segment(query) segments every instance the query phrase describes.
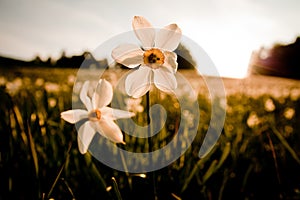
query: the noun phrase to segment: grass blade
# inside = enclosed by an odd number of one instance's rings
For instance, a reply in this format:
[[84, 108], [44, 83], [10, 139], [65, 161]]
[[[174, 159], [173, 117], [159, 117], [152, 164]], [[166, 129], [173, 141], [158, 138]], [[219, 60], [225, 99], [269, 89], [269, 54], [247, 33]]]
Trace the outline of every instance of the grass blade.
[[217, 167], [216, 165], [216, 170], [220, 168], [228, 156], [231, 150], [231, 143], [229, 142], [227, 142], [224, 149], [219, 162], [218, 163]]
[[216, 147], [218, 145], [215, 145], [215, 146], [207, 155], [199, 160], [196, 164], [192, 170], [192, 171], [188, 177], [185, 181], [181, 190], [181, 193], [185, 191], [187, 189], [190, 182], [195, 175], [197, 172], [198, 174], [198, 170], [200, 170], [201, 166], [205, 164], [205, 163], [215, 151], [217, 149]]
[[296, 153], [291, 147], [279, 131], [272, 125], [271, 128], [274, 134], [275, 134], [282, 144], [287, 150], [298, 164], [300, 165], [300, 160], [297, 154]]
[[122, 198], [119, 190], [118, 187], [117, 183], [114, 177], [112, 177], [111, 181], [112, 179], [112, 184], [113, 190], [116, 196], [117, 200], [122, 200]]
[[217, 160], [213, 160], [213, 161], [206, 172], [203, 177], [203, 183], [205, 183], [211, 176], [215, 171], [216, 170], [216, 166], [218, 162]]
[[29, 125], [28, 126], [28, 136], [29, 144], [32, 156], [32, 157], [34, 164], [35, 169], [36, 177], [38, 177], [39, 169], [38, 158], [35, 146], [35, 143], [33, 139]]
[[51, 194], [52, 194], [53, 190], [57, 183], [64, 168], [66, 164], [68, 159], [69, 159], [71, 147], [72, 147], [72, 143], [70, 141], [69, 145], [65, 161], [64, 162], [60, 168], [58, 173], [48, 193], [46, 196], [47, 196], [47, 199], [49, 199]]

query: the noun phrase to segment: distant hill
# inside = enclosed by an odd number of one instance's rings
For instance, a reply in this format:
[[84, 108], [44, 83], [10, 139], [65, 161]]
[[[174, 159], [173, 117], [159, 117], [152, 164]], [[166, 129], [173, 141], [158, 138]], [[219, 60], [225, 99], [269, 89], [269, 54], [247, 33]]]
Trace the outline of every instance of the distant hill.
[[25, 66], [29, 65], [29, 62], [25, 61], [12, 58], [11, 58], [0, 56], [0, 67], [6, 67], [21, 66]]
[[267, 49], [263, 47], [256, 51], [252, 54], [249, 66], [249, 74], [255, 74], [284, 77], [287, 78], [300, 79], [300, 37], [298, 37], [294, 43], [289, 44], [285, 45], [279, 44], [274, 45], [271, 49]]
[[50, 58], [45, 61], [44, 61], [38, 56], [34, 59], [30, 61], [19, 60], [17, 59], [0, 56], [0, 69], [3, 68], [9, 68], [14, 67], [12, 68], [23, 67], [45, 67], [66, 68], [78, 68], [82, 67], [89, 68], [105, 68], [108, 66], [107, 61], [106, 59], [97, 61], [92, 54], [88, 52], [85, 52], [81, 55], [76, 55], [69, 57], [65, 56], [64, 52], [61, 57], [58, 60], [54, 61]]
[[[28, 67], [26, 66], [35, 67], [45, 67], [66, 68], [94, 68], [98, 69], [103, 68], [101, 69], [107, 68], [109, 64], [106, 59], [100, 60], [96, 60], [94, 56], [89, 52], [85, 52], [81, 55], [74, 55], [69, 57], [63, 52], [60, 58], [54, 61], [50, 58], [44, 61], [37, 55], [33, 60], [29, 61], [17, 60], [17, 59], [0, 56], [0, 68], [17, 67]], [[181, 44], [180, 44], [175, 51], [177, 55], [178, 69], [195, 69], [196, 64], [187, 48]], [[120, 67], [125, 69], [129, 69], [128, 68], [119, 64], [116, 64], [115, 67]]]

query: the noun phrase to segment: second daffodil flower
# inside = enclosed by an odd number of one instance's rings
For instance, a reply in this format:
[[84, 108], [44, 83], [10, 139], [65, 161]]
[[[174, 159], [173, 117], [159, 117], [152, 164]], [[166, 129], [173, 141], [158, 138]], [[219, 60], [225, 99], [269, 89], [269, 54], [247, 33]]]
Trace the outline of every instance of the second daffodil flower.
[[87, 110], [79, 109], [69, 110], [61, 113], [61, 117], [66, 121], [74, 124], [80, 121], [85, 121], [82, 126], [79, 127], [78, 132], [78, 144], [79, 150], [82, 154], [86, 153], [89, 146], [96, 132], [100, 133], [103, 136], [116, 143], [123, 143], [123, 135], [118, 125], [113, 121], [121, 118], [129, 118], [134, 116], [135, 114], [131, 112], [126, 111], [112, 108], [108, 107], [112, 100], [113, 94], [113, 90], [111, 84], [107, 81], [103, 79], [100, 79], [93, 94], [91, 99], [88, 95], [89, 85], [89, 81], [84, 82], [80, 94], [80, 98]]
[[177, 55], [173, 52], [178, 46], [180, 42], [182, 34], [180, 28], [175, 24], [171, 24], [158, 31], [157, 33], [150, 23], [144, 18], [140, 16], [135, 16], [132, 23], [135, 34], [142, 44], [142, 48], [134, 44], [123, 44], [115, 48], [112, 52], [112, 57], [119, 63], [130, 68], [140, 67], [138, 69], [128, 75], [125, 81], [125, 88], [128, 95], [137, 98], [142, 96], [149, 91], [152, 83], [159, 89], [165, 92], [170, 92], [177, 88], [177, 82], [175, 76], [177, 69]]

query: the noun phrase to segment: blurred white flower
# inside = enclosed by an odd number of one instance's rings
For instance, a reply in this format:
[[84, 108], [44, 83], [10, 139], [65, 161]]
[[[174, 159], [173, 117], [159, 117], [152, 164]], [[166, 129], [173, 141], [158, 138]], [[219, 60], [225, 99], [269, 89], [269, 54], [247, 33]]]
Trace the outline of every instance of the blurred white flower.
[[165, 92], [172, 92], [177, 86], [175, 75], [178, 66], [176, 53], [172, 52], [178, 47], [182, 34], [180, 28], [175, 24], [171, 24], [165, 27], [156, 33], [155, 30], [149, 22], [144, 18], [140, 16], [135, 16], [132, 23], [135, 34], [142, 44], [142, 48], [134, 44], [123, 44], [115, 48], [112, 52], [112, 57], [119, 63], [130, 68], [134, 68], [140, 66], [139, 68], [128, 75], [125, 81], [125, 88], [128, 95], [137, 98], [142, 96], [149, 91], [152, 83], [159, 89]]
[[182, 114], [183, 114], [184, 119], [185, 119], [187, 124], [189, 127], [193, 127], [194, 125], [194, 115], [188, 110], [184, 110]]
[[7, 79], [5, 77], [1, 76], [0, 77], [0, 86], [3, 85], [5, 85], [7, 81]]
[[53, 93], [61, 91], [60, 90], [60, 85], [59, 85], [56, 83], [50, 82], [46, 82], [45, 85], [45, 90], [50, 93]]
[[259, 125], [260, 124], [260, 120], [255, 112], [251, 112], [247, 120], [247, 123], [248, 127], [253, 128]]
[[275, 110], [276, 107], [275, 106], [273, 100], [269, 98], [269, 99], [266, 100], [264, 106], [264, 107], [267, 112], [271, 112]]
[[96, 132], [100, 133], [103, 136], [114, 142], [119, 143], [123, 143], [123, 136], [121, 131], [117, 124], [113, 121], [122, 118], [130, 118], [136, 114], [130, 112], [111, 108], [106, 106], [112, 101], [113, 94], [113, 90], [111, 84], [105, 80], [100, 79], [93, 94], [91, 99], [88, 95], [88, 92], [90, 83], [87, 80], [83, 85], [80, 94], [80, 98], [87, 110], [79, 109], [69, 110], [61, 113], [61, 117], [68, 122], [73, 124], [83, 120], [87, 121], [79, 128], [78, 133], [78, 144], [79, 150], [82, 154], [86, 153], [89, 146]]
[[48, 103], [51, 108], [54, 108], [57, 104], [57, 99], [51, 97], [49, 98], [48, 99]]
[[285, 118], [290, 120], [294, 117], [295, 113], [295, 110], [292, 108], [286, 108], [283, 115], [284, 115]]
[[15, 78], [12, 82], [8, 82], [6, 83], [6, 87], [9, 93], [11, 94], [15, 94], [19, 91], [23, 84], [23, 80], [22, 79], [18, 77], [19, 78]]
[[299, 96], [300, 98], [300, 89], [296, 88], [293, 88], [292, 90], [291, 88], [290, 95], [291, 100], [295, 101], [298, 100]]
[[144, 111], [144, 107], [141, 105], [142, 99], [143, 98], [128, 98], [126, 99], [125, 100], [126, 108], [130, 111], [135, 112], [133, 113], [142, 112]]
[[37, 78], [35, 82], [35, 85], [38, 87], [40, 87], [44, 85], [45, 81], [45, 80], [41, 78]]
[[76, 79], [76, 77], [72, 74], [73, 75], [69, 75], [67, 78], [67, 82], [69, 85], [73, 85]]

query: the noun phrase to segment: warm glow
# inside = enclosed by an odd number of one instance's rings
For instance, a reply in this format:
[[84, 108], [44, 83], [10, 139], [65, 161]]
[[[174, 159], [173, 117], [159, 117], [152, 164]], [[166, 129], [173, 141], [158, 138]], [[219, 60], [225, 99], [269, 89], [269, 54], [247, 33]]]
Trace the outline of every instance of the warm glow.
[[[188, 22], [183, 22], [179, 25], [183, 26], [184, 34], [198, 44], [207, 53], [214, 63], [220, 75], [224, 77], [241, 78], [245, 77], [247, 74], [248, 66], [250, 59], [252, 51], [257, 49], [261, 44], [261, 39], [258, 34], [254, 33], [254, 31], [250, 31], [244, 27], [243, 23], [233, 24], [229, 25], [213, 26], [207, 23], [200, 24], [196, 22], [190, 21]], [[195, 24], [199, 24], [196, 27]]]
[[[232, 77], [244, 77], [247, 73], [248, 63], [253, 50], [257, 50], [262, 46], [267, 47], [276, 43], [293, 42], [300, 32], [299, 9], [300, 1], [295, 0], [281, 1], [227, 0], [199, 1], [193, 0], [188, 2], [184, 1], [176, 2], [170, 0], [162, 1], [154, 0], [141, 3], [134, 1], [130, 3], [126, 1], [119, 1], [117, 10], [114, 1], [93, 1], [93, 3], [86, 1], [34, 1], [30, 4], [26, 1], [18, 1], [17, 7], [15, 0], [9, 0], [1, 4], [0, 9], [1, 20], [0, 41], [0, 55], [21, 59], [29, 60], [34, 59], [37, 55], [43, 60], [60, 58], [64, 51], [67, 56], [78, 55], [85, 51], [92, 51], [112, 37], [133, 30], [130, 21], [134, 15], [141, 15], [151, 21], [156, 29], [175, 22], [182, 31], [183, 35], [191, 39], [201, 46], [214, 62], [221, 76]], [[126, 9], [129, 5], [131, 9]]]

